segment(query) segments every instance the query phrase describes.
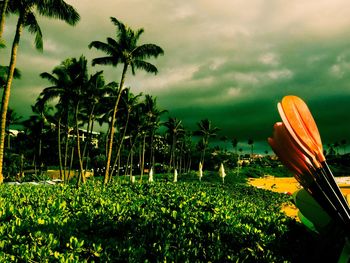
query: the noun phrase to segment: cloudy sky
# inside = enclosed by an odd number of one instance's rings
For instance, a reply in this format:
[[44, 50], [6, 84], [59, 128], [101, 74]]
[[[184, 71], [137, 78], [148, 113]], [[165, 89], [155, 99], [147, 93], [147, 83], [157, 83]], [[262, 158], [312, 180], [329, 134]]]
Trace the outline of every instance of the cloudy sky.
[[[154, 0], [68, 0], [81, 14], [81, 20], [75, 28], [58, 21], [39, 19], [44, 36], [44, 53], [37, 52], [33, 47], [33, 36], [26, 31], [22, 38], [17, 66], [23, 73], [22, 79], [14, 82], [10, 105], [23, 116], [28, 116], [31, 107], [40, 91], [49, 84], [39, 78], [39, 74], [45, 71], [49, 72], [65, 58], [78, 57], [83, 54], [90, 60], [103, 54], [87, 47], [92, 40], [106, 41], [106, 37], [114, 36], [115, 30], [109, 18], [113, 16], [135, 29], [143, 27], [145, 31], [140, 42], [157, 44], [164, 49], [165, 55], [152, 62], [160, 69], [157, 76], [138, 73], [134, 76], [128, 75], [126, 85], [131, 87], [134, 93], [142, 92], [156, 96], [160, 108], [169, 110], [169, 115], [181, 119], [187, 129], [195, 129], [197, 121], [207, 118], [222, 130], [220, 135], [237, 138], [244, 149], [248, 138], [253, 138], [259, 151], [269, 150], [266, 139], [272, 132], [273, 123], [280, 120], [275, 105], [284, 95], [293, 94], [302, 97], [308, 104], [317, 122], [325, 144], [345, 139], [350, 143], [350, 2], [346, 0], [214, 0], [178, 0], [174, 1]], [[121, 68], [103, 67], [90, 67], [90, 74], [103, 68], [107, 81], [119, 80]], [[5, 37], [9, 47], [12, 41], [15, 25], [15, 17], [7, 20]], [[1, 51], [0, 64], [8, 64], [8, 53]]]

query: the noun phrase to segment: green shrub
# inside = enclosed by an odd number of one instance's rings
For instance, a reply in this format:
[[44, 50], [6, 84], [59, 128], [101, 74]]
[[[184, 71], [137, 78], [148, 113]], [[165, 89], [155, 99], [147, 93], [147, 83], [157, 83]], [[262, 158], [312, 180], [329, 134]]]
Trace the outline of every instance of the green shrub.
[[288, 202], [289, 198], [284, 195], [258, 189], [240, 184], [221, 184], [210, 182], [159, 182], [139, 184], [111, 184], [103, 188], [101, 182], [92, 180], [78, 189], [70, 186], [56, 186], [52, 187], [23, 185], [19, 186], [0, 185], [0, 262], [117, 262], [121, 261], [142, 262], [265, 262], [301, 262], [310, 261], [312, 254], [304, 252], [312, 251], [316, 239], [299, 224], [280, 211], [281, 203]]

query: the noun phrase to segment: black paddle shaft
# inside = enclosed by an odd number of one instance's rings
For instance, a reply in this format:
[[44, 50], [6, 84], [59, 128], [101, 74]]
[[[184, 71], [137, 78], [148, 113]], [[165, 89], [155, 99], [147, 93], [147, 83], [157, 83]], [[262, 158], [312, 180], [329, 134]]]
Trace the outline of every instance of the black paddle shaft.
[[314, 199], [318, 202], [328, 215], [332, 218], [333, 218], [335, 224], [341, 227], [339, 229], [343, 229], [344, 233], [349, 237], [350, 237], [350, 225], [348, 220], [344, 219], [343, 215], [342, 215], [339, 210], [340, 209], [335, 206], [334, 202], [332, 202], [328, 196], [323, 190], [319, 183], [315, 181], [310, 185], [308, 185], [308, 190], [310, 190]]
[[329, 183], [338, 197], [338, 198], [341, 202], [348, 215], [350, 216], [350, 208], [339, 187], [335, 180], [331, 170], [326, 162], [327, 161], [325, 161], [321, 163], [323, 170], [327, 178]]

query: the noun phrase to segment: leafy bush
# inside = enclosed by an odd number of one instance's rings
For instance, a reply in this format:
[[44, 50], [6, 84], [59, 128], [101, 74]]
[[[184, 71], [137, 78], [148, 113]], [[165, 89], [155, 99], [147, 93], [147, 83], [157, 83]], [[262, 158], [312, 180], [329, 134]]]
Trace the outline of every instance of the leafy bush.
[[280, 210], [281, 203], [289, 201], [287, 196], [239, 184], [225, 184], [192, 182], [137, 184], [113, 184], [103, 187], [100, 182], [92, 181], [77, 189], [70, 186], [57, 186], [53, 187], [24, 185], [18, 186], [0, 185], [0, 262], [116, 262], [120, 261], [143, 262], [210, 262], [301, 262], [310, 261], [311, 254], [304, 251], [312, 251], [314, 245], [317, 240], [299, 224], [286, 216]]

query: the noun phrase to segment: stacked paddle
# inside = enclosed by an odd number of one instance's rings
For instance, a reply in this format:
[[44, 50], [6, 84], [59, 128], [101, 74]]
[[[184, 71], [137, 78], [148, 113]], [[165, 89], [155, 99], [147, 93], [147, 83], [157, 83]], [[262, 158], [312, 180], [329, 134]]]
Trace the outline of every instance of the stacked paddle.
[[282, 122], [275, 123], [273, 135], [268, 141], [270, 145], [283, 164], [293, 172], [297, 180], [304, 188], [320, 205], [329, 215], [342, 225], [347, 235], [350, 236], [350, 209], [336, 182], [323, 153], [323, 148], [320, 135], [316, 124], [312, 115], [304, 101], [296, 96], [285, 96], [278, 105], [278, 109]]

